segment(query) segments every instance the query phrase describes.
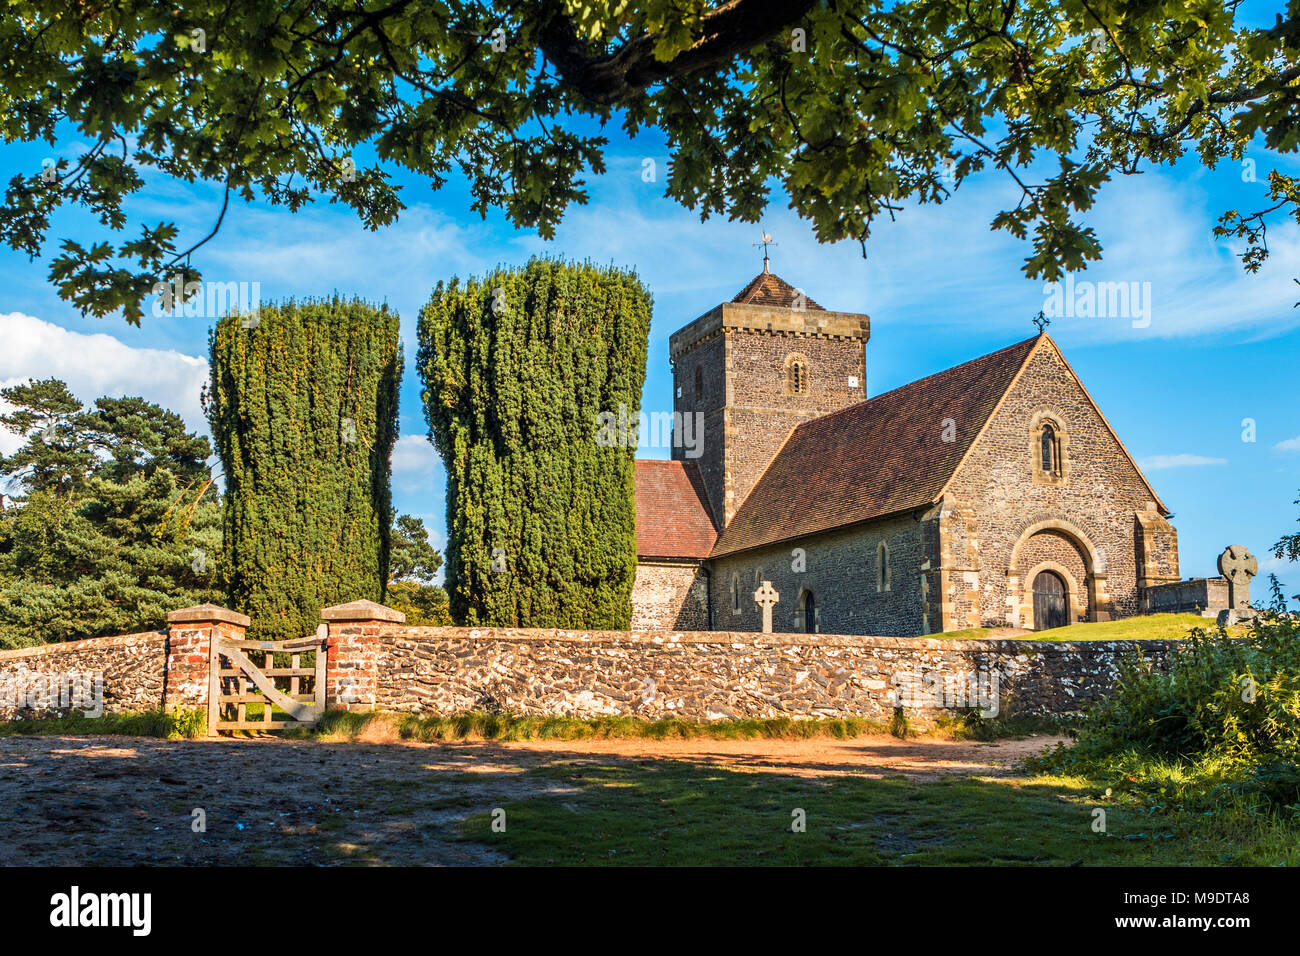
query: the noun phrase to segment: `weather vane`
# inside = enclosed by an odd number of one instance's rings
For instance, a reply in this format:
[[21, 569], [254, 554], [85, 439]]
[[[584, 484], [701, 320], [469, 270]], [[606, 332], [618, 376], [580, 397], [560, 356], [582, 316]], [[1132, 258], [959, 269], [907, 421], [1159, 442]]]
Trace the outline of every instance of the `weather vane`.
[[764, 253], [764, 273], [769, 272], [769, 267], [768, 246], [779, 244], [774, 241], [769, 233], [765, 232], [761, 234], [761, 242], [751, 244], [755, 247], [762, 245]]
[[1032, 320], [1034, 325], [1037, 327], [1040, 334], [1044, 332], [1045, 328], [1050, 325], [1050, 319], [1046, 318], [1043, 312], [1041, 309], [1036, 318]]

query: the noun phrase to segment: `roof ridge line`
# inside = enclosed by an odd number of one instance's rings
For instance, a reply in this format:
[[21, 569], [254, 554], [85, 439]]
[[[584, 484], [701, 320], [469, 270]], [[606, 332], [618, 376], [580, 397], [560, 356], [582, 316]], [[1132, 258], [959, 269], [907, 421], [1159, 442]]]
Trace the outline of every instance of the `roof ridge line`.
[[814, 423], [838, 416], [889, 396], [904, 389], [914, 386], [974, 363], [1014, 349], [1036, 340], [1039, 336], [1035, 336], [976, 357], [903, 384], [874, 396], [859, 401], [800, 423], [794, 427], [793, 431]]

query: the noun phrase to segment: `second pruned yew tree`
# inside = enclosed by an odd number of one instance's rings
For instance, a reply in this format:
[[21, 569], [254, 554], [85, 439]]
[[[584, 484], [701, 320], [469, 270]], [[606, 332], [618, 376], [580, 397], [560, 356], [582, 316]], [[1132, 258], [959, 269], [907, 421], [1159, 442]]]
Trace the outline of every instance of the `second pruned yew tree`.
[[251, 633], [264, 640], [299, 638], [316, 630], [321, 607], [361, 598], [383, 601], [388, 572], [391, 524], [390, 457], [397, 434], [398, 396], [402, 365], [398, 316], [384, 307], [337, 298], [263, 306], [255, 318], [233, 314], [218, 321], [210, 336], [211, 381], [204, 400], [226, 482], [222, 579], [229, 602], [253, 618]]
[[418, 360], [431, 435], [447, 469], [448, 536], [445, 576], [452, 616], [460, 624], [624, 629], [629, 625], [636, 558], [634, 480], [635, 442], [598, 442], [599, 416], [625, 408], [635, 423], [645, 374], [652, 297], [633, 272], [536, 258], [521, 269], [500, 269], [479, 279], [438, 284], [420, 317]]

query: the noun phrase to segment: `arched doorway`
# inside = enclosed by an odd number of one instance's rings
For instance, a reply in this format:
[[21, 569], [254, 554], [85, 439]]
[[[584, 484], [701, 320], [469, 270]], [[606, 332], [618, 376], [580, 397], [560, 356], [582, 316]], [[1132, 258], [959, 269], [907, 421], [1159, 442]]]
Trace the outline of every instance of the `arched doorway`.
[[[1012, 627], [1037, 628], [1035, 605], [1043, 600], [1035, 598], [1040, 572], [1051, 570], [1060, 578], [1065, 592], [1066, 624], [1084, 621], [1110, 620], [1112, 608], [1108, 592], [1108, 577], [1105, 556], [1078, 527], [1063, 518], [1053, 517], [1037, 520], [1023, 528], [1011, 551], [1007, 568], [1007, 582], [1010, 607], [1007, 620]], [[1053, 584], [1047, 579], [1043, 579], [1044, 590]]]
[[803, 604], [803, 612], [804, 628], [806, 633], [816, 633], [816, 612], [815, 599], [812, 591], [806, 591]]
[[1043, 570], [1036, 575], [1033, 582], [1033, 630], [1043, 630], [1065, 626], [1069, 623], [1069, 607], [1068, 592], [1063, 578], [1052, 570]]

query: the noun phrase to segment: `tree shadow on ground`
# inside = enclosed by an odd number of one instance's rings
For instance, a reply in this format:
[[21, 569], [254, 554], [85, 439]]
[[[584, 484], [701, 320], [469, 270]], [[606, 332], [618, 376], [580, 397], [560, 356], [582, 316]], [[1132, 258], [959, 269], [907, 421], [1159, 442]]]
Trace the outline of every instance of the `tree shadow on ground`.
[[[989, 767], [933, 779], [872, 775], [832, 759], [767, 763], [720, 752], [712, 759], [600, 753], [558, 741], [526, 748], [484, 742], [420, 745], [227, 740], [173, 741], [136, 738], [26, 738], [0, 739], [0, 865], [460, 865], [464, 864], [815, 865], [1200, 865], [1297, 863], [1297, 830], [1196, 814], [1166, 814], [1118, 804], [1105, 796], [1106, 781], [1032, 777]], [[195, 830], [195, 810], [203, 810], [204, 829]], [[1098, 810], [1105, 810], [1105, 831], [1098, 829]]]

